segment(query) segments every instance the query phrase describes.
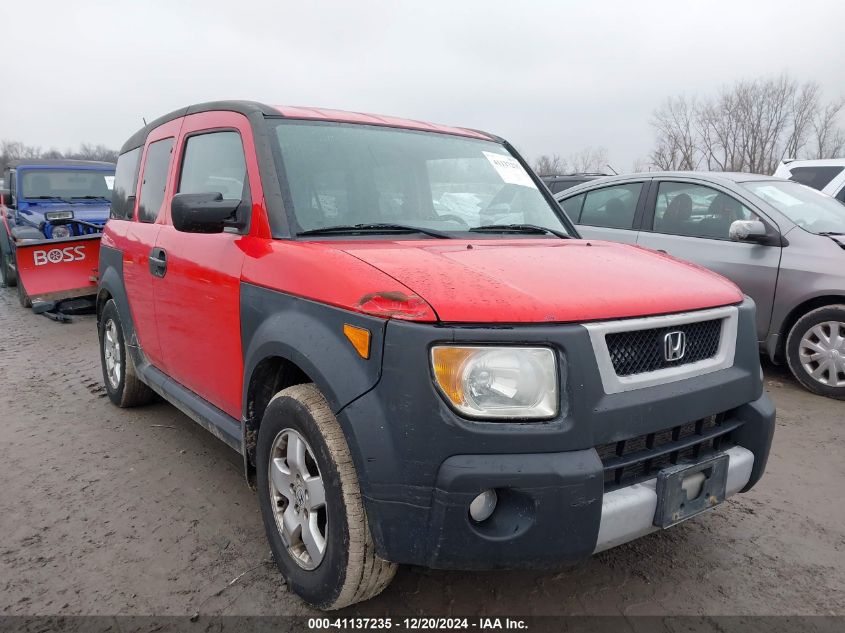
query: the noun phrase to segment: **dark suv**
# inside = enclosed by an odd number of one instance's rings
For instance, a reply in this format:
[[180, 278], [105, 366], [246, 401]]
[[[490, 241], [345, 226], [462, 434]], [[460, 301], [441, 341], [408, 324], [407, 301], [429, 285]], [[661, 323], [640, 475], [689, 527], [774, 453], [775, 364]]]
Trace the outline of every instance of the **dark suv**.
[[556, 194], [581, 184], [602, 178], [609, 174], [595, 173], [571, 173], [573, 174], [559, 175], [542, 176], [541, 179], [553, 194]]
[[185, 108], [155, 121], [127, 140], [118, 161], [112, 210], [101, 244], [98, 319], [103, 374], [110, 399], [119, 406], [139, 405], [158, 393], [243, 455], [245, 474], [255, 488], [275, 560], [293, 591], [320, 608], [336, 608], [377, 595], [390, 581], [398, 563], [453, 569], [555, 568], [684, 520], [752, 487], [764, 472], [774, 427], [774, 410], [764, 391], [754, 332], [754, 307], [730, 281], [702, 269], [627, 245], [584, 241], [510, 144], [488, 133], [374, 115], [224, 101]]

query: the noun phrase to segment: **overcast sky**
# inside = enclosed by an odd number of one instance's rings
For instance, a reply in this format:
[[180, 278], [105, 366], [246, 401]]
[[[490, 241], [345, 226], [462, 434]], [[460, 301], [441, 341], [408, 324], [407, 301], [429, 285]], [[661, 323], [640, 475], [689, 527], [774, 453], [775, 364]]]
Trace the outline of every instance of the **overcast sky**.
[[530, 160], [542, 153], [570, 154], [588, 145], [603, 145], [618, 170], [629, 170], [634, 160], [647, 155], [654, 140], [648, 122], [652, 110], [670, 94], [708, 94], [735, 80], [788, 72], [795, 80], [820, 82], [827, 98], [845, 97], [845, 1], [841, 0], [699, 0], [606, 0], [598, 2], [420, 0], [416, 2], [239, 0], [157, 1], [4, 1], [0, 10], [4, 54], [0, 127], [0, 138], [63, 149], [85, 141], [117, 147], [146, 120], [191, 103], [228, 98], [257, 100], [273, 104], [310, 105], [394, 115], [483, 129], [505, 136]]

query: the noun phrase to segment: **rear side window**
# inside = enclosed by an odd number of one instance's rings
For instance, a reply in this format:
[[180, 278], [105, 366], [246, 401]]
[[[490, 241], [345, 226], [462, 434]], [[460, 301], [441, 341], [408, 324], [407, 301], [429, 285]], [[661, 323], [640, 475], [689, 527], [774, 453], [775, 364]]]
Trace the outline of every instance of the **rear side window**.
[[236, 131], [221, 131], [192, 136], [187, 139], [178, 190], [179, 193], [221, 193], [224, 199], [241, 200], [245, 198], [244, 186], [246, 179], [246, 168], [244, 152], [240, 136]]
[[579, 222], [582, 207], [585, 196], [585, 194], [581, 194], [576, 196], [565, 199], [560, 203], [564, 210], [571, 220], [575, 223]]
[[139, 205], [138, 218], [141, 222], [152, 223], [157, 219], [163, 202], [167, 176], [174, 141], [172, 137], [151, 143], [148, 148], [144, 170], [144, 178], [141, 188]]
[[821, 190], [826, 186], [838, 175], [842, 172], [843, 167], [837, 166], [811, 166], [806, 167], [795, 167], [790, 170], [790, 180]]
[[134, 209], [134, 198], [136, 191], [140, 159], [142, 148], [140, 147], [119, 156], [116, 167], [110, 212], [110, 217], [117, 219], [131, 219]]
[[600, 227], [623, 229], [632, 229], [637, 206], [643, 183], [633, 183], [599, 189], [587, 193], [580, 218], [579, 223], [584, 225]]

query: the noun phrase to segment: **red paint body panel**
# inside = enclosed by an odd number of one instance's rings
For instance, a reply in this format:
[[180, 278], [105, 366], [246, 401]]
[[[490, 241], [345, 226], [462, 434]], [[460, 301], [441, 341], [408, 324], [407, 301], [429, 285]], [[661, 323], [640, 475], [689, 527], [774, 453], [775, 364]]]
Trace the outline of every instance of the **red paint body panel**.
[[[239, 418], [241, 413], [243, 362], [240, 325], [240, 290], [241, 270], [244, 254], [238, 243], [248, 238], [233, 233], [197, 234], [177, 232], [170, 220], [169, 196], [164, 203], [165, 221], [158, 235], [156, 246], [167, 252], [167, 274], [162, 278], [151, 277], [154, 290], [159, 337], [162, 347], [165, 372], [178, 382], [235, 418]], [[185, 138], [191, 134], [216, 128], [235, 129], [240, 133], [247, 159], [247, 171], [253, 203], [254, 232], [260, 234], [266, 224], [260, 221], [264, 214], [263, 191], [256, 162], [252, 134], [248, 121], [243, 115], [229, 112], [209, 112], [189, 116], [184, 119], [172, 161], [169, 190], [177, 193]]]
[[717, 275], [645, 249], [606, 242], [519, 239], [513, 240], [389, 241], [346, 241], [298, 242], [257, 240], [243, 243], [248, 252], [243, 271], [243, 280], [350, 310], [360, 310], [358, 305], [365, 294], [388, 291], [419, 295], [433, 308], [431, 313], [413, 320], [476, 323], [578, 322], [672, 313], [738, 303], [743, 295], [733, 283]]
[[368, 263], [401, 282], [429, 303], [442, 321], [476, 323], [578, 322], [672, 313], [737, 303], [743, 298], [738, 288], [731, 282], [711, 272], [679, 262], [664, 255], [641, 248], [606, 242], [587, 242], [578, 240], [533, 239], [525, 240], [379, 242], [335, 244], [334, 246]]
[[18, 243], [16, 247], [17, 275], [31, 299], [69, 298], [79, 296], [95, 295], [97, 291], [97, 275], [99, 263], [99, 234], [72, 239], [52, 240]]
[[386, 116], [320, 108], [289, 106], [274, 106], [282, 115], [289, 118], [332, 121], [370, 125], [376, 125], [450, 134], [487, 140], [494, 140], [490, 136], [478, 131], [455, 127], [439, 125], [425, 122]]
[[[243, 281], [349, 310], [360, 311], [358, 305], [366, 295], [381, 292], [393, 292], [409, 295], [414, 293], [408, 286], [363, 261], [344, 252], [341, 247], [349, 243], [285, 241], [281, 240], [250, 239], [241, 242], [246, 254], [242, 275]], [[429, 322], [437, 321], [436, 313], [428, 308], [415, 320]]]

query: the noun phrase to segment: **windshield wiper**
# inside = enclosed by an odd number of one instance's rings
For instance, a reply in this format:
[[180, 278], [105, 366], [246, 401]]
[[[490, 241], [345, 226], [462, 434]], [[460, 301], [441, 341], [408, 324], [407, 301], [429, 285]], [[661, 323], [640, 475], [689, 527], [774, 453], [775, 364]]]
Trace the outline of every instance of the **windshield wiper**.
[[58, 196], [42, 195], [37, 196], [26, 196], [26, 199], [31, 200], [59, 200], [66, 201], [65, 198]]
[[572, 239], [572, 237], [564, 232], [533, 224], [495, 224], [491, 225], [487, 225], [470, 228], [469, 231], [474, 232], [494, 232], [505, 233], [510, 232], [517, 233], [550, 234], [556, 236], [562, 239]]
[[845, 233], [841, 232], [829, 231], [822, 231], [824, 232], [819, 232], [818, 235], [827, 236], [845, 236]]
[[296, 236], [321, 235], [339, 234], [350, 233], [369, 233], [392, 232], [421, 233], [433, 237], [441, 239], [449, 239], [452, 237], [446, 233], [430, 229], [407, 225], [386, 223], [364, 223], [352, 225], [340, 225], [317, 228], [304, 231], [298, 232]]
[[105, 196], [93, 195], [86, 195], [82, 196], [72, 196], [69, 198], [74, 199], [95, 199], [108, 200], [110, 199]]

